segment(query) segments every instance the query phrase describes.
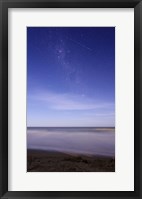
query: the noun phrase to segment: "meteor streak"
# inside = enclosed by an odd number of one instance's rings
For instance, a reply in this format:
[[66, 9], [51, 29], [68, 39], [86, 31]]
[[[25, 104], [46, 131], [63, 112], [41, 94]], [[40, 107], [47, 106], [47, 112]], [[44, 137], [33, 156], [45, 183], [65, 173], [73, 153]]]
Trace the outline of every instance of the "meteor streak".
[[81, 47], [87, 50], [92, 51], [94, 50], [81, 43], [72, 39], [69, 39], [68, 37], [68, 39]]

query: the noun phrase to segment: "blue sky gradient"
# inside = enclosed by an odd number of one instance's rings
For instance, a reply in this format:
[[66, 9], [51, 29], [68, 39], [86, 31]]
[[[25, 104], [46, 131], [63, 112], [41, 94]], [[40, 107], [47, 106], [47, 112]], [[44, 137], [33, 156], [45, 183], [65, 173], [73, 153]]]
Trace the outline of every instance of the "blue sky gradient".
[[115, 27], [28, 27], [27, 30], [27, 126], [52, 126], [56, 127], [63, 126], [79, 127], [110, 126], [115, 126]]

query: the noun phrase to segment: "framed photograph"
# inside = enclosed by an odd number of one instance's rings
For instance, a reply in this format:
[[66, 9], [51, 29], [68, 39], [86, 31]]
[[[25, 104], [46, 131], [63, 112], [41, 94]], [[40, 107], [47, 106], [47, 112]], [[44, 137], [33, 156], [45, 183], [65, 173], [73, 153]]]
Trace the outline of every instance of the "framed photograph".
[[142, 4], [141, 0], [135, 1], [130, 0], [126, 1], [96, 0], [88, 1], [84, 0], [80, 1], [40, 0], [7, 0], [0, 1], [1, 15], [0, 21], [1, 29], [1, 78], [1, 121], [1, 153], [0, 157], [1, 173], [0, 198], [70, 198], [90, 197], [99, 198], [115, 197], [122, 198], [141, 198], [141, 182], [142, 178], [141, 171], [142, 159], [140, 126], [141, 110], [140, 104], [141, 98], [140, 89], [141, 81], [141, 36]]

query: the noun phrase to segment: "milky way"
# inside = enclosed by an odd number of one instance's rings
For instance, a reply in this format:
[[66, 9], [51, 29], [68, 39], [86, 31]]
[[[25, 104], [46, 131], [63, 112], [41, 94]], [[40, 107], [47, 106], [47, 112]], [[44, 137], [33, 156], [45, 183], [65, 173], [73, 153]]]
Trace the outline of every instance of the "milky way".
[[28, 123], [34, 125], [49, 125], [55, 121], [61, 120], [61, 123], [66, 123], [67, 126], [75, 124], [74, 119], [80, 126], [82, 123], [91, 126], [114, 126], [115, 88], [115, 27], [27, 27], [27, 70], [28, 114]]

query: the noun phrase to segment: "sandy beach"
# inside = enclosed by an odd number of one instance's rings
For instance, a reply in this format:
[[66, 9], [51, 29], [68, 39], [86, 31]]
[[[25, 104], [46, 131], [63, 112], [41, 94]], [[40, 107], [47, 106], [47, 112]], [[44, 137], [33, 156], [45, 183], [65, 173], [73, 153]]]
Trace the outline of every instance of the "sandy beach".
[[68, 154], [60, 152], [53, 151], [49, 151], [35, 150], [28, 149], [27, 152], [27, 172], [115, 172], [115, 158], [111, 157], [99, 156], [95, 156], [85, 155], [73, 153], [68, 153]]

